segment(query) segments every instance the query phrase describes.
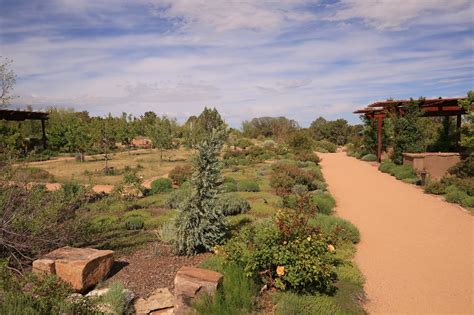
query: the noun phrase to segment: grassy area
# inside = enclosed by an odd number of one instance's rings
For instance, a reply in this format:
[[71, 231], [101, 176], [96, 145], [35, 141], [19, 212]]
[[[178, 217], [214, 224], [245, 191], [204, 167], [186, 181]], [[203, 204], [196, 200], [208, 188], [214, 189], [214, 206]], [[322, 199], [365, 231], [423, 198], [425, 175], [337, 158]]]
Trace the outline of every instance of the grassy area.
[[159, 176], [166, 174], [177, 165], [181, 165], [186, 163], [193, 151], [182, 148], [175, 150], [169, 150], [164, 153], [163, 161], [160, 163], [160, 153], [156, 151], [143, 150], [129, 154], [125, 151], [110, 155], [109, 166], [114, 168], [120, 174], [114, 175], [105, 175], [102, 171], [105, 165], [101, 156], [87, 157], [86, 162], [79, 162], [72, 159], [61, 159], [54, 161], [35, 162], [33, 167], [45, 170], [50, 174], [59, 182], [76, 182], [82, 184], [87, 184], [92, 180], [95, 184], [114, 185], [121, 181], [122, 177], [121, 171], [127, 166], [131, 168], [140, 167], [139, 175], [142, 175], [144, 179]]

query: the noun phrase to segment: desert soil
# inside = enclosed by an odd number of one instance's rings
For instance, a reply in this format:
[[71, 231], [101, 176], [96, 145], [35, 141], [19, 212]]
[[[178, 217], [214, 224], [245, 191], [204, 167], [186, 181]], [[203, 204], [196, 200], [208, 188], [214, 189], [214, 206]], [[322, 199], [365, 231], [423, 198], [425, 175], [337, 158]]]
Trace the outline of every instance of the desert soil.
[[361, 239], [355, 259], [366, 279], [365, 289], [367, 296], [366, 310], [372, 314], [474, 314], [474, 218], [458, 206], [446, 202], [437, 196], [426, 194], [414, 185], [407, 184], [379, 171], [372, 165], [347, 156], [343, 153], [319, 154], [322, 159], [322, 169], [330, 190], [337, 202], [337, 214], [355, 224], [361, 232]]

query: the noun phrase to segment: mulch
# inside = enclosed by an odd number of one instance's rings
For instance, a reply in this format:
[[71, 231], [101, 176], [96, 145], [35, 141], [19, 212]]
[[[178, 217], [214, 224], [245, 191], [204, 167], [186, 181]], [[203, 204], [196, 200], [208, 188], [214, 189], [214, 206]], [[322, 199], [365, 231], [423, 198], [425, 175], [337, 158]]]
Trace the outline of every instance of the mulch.
[[136, 251], [130, 254], [124, 254], [116, 258], [109, 278], [106, 282], [121, 282], [126, 288], [132, 290], [138, 297], [148, 297], [155, 289], [167, 287], [172, 293], [174, 290], [174, 279], [177, 272], [182, 266], [188, 266], [197, 267], [204, 259], [210, 255], [209, 253], [192, 256], [174, 256], [171, 246], [158, 242], [149, 244], [144, 248]]

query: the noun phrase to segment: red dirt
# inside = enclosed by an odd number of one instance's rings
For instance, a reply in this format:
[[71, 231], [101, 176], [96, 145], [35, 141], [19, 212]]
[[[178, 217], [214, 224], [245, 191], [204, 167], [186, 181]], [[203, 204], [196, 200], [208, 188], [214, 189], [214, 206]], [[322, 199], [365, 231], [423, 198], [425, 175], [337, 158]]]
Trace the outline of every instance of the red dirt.
[[171, 247], [162, 243], [150, 243], [146, 248], [140, 249], [129, 255], [122, 255], [116, 258], [115, 270], [115, 274], [108, 279], [107, 282], [119, 281], [127, 288], [131, 290], [140, 297], [148, 297], [155, 289], [166, 287], [173, 293], [174, 287], [174, 279], [178, 269], [184, 266], [188, 266], [197, 267], [209, 254], [202, 254], [194, 256], [177, 256], [172, 253]]
[[347, 156], [345, 153], [323, 154], [318, 153], [322, 159], [322, 168], [330, 190], [338, 202], [337, 214], [355, 224], [361, 231], [361, 239], [355, 259], [366, 279], [365, 289], [368, 297], [366, 308], [369, 313], [378, 314], [385, 313], [398, 314], [405, 313], [430, 314], [434, 313], [453, 314], [472, 314], [474, 307], [474, 217], [465, 212], [457, 206], [448, 203], [435, 196], [423, 193], [419, 188], [399, 181], [387, 174], [379, 172], [374, 166]]

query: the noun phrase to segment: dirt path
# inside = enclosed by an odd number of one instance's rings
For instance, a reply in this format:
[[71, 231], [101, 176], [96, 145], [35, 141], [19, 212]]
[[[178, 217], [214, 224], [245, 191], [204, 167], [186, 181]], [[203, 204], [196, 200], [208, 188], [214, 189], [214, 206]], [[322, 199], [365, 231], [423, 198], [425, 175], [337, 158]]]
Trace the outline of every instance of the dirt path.
[[351, 221], [360, 229], [362, 240], [358, 247], [356, 261], [366, 278], [367, 310], [372, 314], [474, 314], [474, 217], [464, 212], [456, 206], [424, 193], [414, 186], [399, 181], [387, 174], [381, 173], [372, 165], [346, 156], [344, 152], [334, 154], [321, 154], [323, 173], [338, 204], [337, 211], [338, 215]]

